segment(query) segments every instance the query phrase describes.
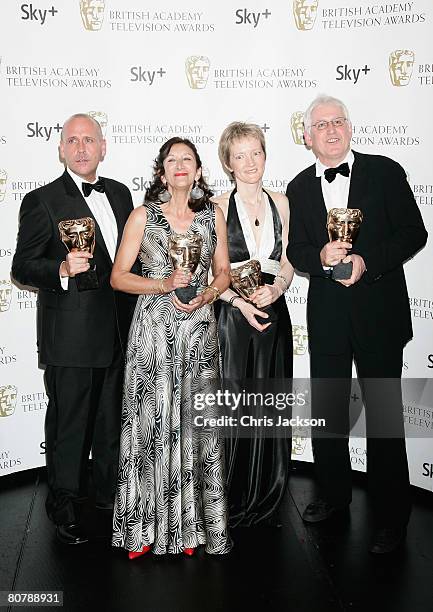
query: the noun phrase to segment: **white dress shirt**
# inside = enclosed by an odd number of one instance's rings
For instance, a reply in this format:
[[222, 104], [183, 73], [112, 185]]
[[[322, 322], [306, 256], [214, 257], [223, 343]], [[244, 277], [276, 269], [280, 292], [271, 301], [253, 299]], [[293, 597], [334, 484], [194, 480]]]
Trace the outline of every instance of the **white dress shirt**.
[[[89, 196], [85, 197], [85, 200], [91, 211], [100, 229], [111, 260], [114, 261], [118, 235], [117, 223], [111, 206], [105, 193], [101, 193], [93, 189]], [[84, 197], [82, 187], [83, 179], [72, 172], [67, 167], [67, 171], [76, 184], [78, 188]], [[63, 277], [61, 280], [62, 289], [67, 290], [69, 277]], [[96, 183], [98, 179], [95, 179], [91, 184]]]
[[[316, 162], [316, 177], [321, 177], [321, 186], [325, 204], [327, 211], [333, 208], [347, 208], [350, 185], [350, 181], [354, 159], [353, 152], [350, 150], [344, 159], [338, 165], [347, 162], [349, 166], [350, 172], [348, 177], [338, 173], [332, 182], [328, 182], [325, 177], [324, 172], [330, 166], [325, 166], [317, 157]], [[323, 266], [323, 270], [327, 271], [332, 270], [332, 267], [327, 266]]]
[[321, 177], [321, 182], [322, 192], [328, 213], [331, 208], [347, 208], [352, 168], [354, 160], [354, 156], [352, 151], [349, 151], [345, 158], [340, 162], [341, 164], [347, 162], [350, 169], [350, 175], [347, 177], [338, 173], [333, 181], [329, 182], [325, 179], [324, 172], [330, 166], [325, 166], [317, 157], [316, 162], [316, 177]]
[[[117, 223], [111, 206], [105, 193], [101, 193], [93, 189], [89, 196], [85, 197], [85, 200], [99, 226], [110, 257], [114, 261], [118, 236]], [[76, 184], [80, 191], [84, 196], [82, 188], [83, 179], [67, 169], [69, 174]], [[98, 178], [90, 183], [95, 184]]]

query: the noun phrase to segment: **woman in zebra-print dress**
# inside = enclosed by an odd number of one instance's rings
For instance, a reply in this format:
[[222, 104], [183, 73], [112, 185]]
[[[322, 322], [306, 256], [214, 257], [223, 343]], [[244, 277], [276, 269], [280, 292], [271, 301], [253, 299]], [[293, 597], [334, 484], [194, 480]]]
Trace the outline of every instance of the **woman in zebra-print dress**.
[[[190, 555], [197, 546], [204, 544], [207, 553], [225, 554], [232, 548], [227, 526], [223, 443], [217, 431], [192, 428], [193, 395], [219, 377], [219, 356], [216, 325], [212, 303], [229, 285], [229, 267], [225, 223], [222, 213], [209, 202], [210, 191], [201, 176], [201, 162], [194, 145], [188, 140], [173, 137], [163, 145], [155, 162], [153, 183], [147, 192], [144, 206], [135, 209], [126, 224], [123, 239], [112, 271], [112, 285], [116, 289], [139, 295], [129, 337], [126, 360], [118, 480], [114, 511], [112, 545], [126, 549], [131, 559], [150, 549], [156, 554], [185, 552]], [[168, 244], [171, 233], [200, 235], [203, 241], [199, 266], [193, 275], [180, 269], [173, 271]], [[200, 286], [196, 297], [185, 305], [175, 296], [174, 289], [187, 286], [192, 283]], [[132, 274], [130, 270], [138, 255], [142, 268], [142, 277]], [[208, 288], [208, 271], [212, 265], [213, 285]]]

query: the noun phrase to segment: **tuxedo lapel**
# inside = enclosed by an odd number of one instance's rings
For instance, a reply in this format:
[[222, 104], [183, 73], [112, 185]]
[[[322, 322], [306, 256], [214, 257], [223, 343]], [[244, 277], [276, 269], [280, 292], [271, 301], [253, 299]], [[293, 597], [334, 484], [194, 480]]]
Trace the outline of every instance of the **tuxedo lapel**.
[[65, 205], [69, 210], [70, 218], [93, 217], [93, 215], [85, 199], [74, 181], [69, 175], [66, 170], [62, 177], [66, 193]]
[[354, 155], [354, 162], [352, 166], [348, 201], [347, 208], [356, 208], [363, 209], [363, 202], [365, 198], [364, 194], [368, 194], [368, 176], [366, 175], [365, 162], [363, 156], [353, 151]]
[[328, 237], [326, 228], [327, 218], [327, 211], [323, 195], [321, 184], [321, 178], [315, 176], [315, 165], [313, 165], [311, 172], [311, 179], [310, 183], [311, 187], [311, 197], [310, 199], [312, 211], [311, 217], [314, 221], [314, 228], [318, 243], [323, 243], [324, 239], [327, 243]]
[[112, 187], [111, 180], [104, 178], [105, 186], [105, 192], [111, 207], [116, 220], [117, 228], [117, 237], [116, 252], [119, 247], [122, 236], [123, 229], [126, 221], [124, 207], [118, 196], [115, 191]]

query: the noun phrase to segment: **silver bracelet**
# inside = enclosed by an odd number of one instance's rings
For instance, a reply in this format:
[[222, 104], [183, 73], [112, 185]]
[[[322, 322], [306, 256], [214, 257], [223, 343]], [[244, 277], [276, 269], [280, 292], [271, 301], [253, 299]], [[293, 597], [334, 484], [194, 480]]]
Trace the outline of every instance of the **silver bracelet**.
[[241, 299], [240, 296], [236, 295], [234, 296], [231, 297], [233, 298], [230, 298], [229, 302], [232, 307], [234, 302], [237, 299]]
[[275, 275], [275, 279], [278, 278], [282, 279], [284, 282], [286, 286], [287, 289], [288, 285], [288, 282], [286, 278], [281, 275], [277, 274], [279, 275]]

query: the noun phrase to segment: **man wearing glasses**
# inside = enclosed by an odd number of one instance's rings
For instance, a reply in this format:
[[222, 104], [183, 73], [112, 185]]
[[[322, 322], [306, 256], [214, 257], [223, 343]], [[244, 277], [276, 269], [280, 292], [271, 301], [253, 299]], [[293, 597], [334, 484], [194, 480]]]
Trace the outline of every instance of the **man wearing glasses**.
[[[401, 379], [403, 347], [412, 337], [411, 319], [403, 263], [426, 244], [427, 233], [404, 171], [399, 164], [383, 156], [361, 154], [351, 150], [352, 127], [347, 109], [339, 99], [321, 95], [313, 101], [304, 115], [305, 141], [316, 156], [316, 162], [292, 180], [287, 189], [291, 212], [290, 219], [288, 258], [296, 269], [310, 275], [307, 312], [312, 386], [312, 416], [326, 418], [326, 428], [312, 432], [316, 476], [321, 496], [305, 508], [303, 519], [308, 523], [317, 523], [348, 509], [351, 499], [351, 469], [348, 442], [352, 362], [355, 362], [362, 390], [366, 416], [369, 491], [375, 523], [370, 552], [380, 554], [393, 552], [404, 540], [410, 512], [410, 491], [404, 433], [400, 377]], [[356, 243], [329, 241], [327, 229], [327, 212], [332, 208], [361, 209], [363, 218]], [[353, 263], [351, 277], [345, 280], [333, 280], [332, 268], [342, 260]]]

